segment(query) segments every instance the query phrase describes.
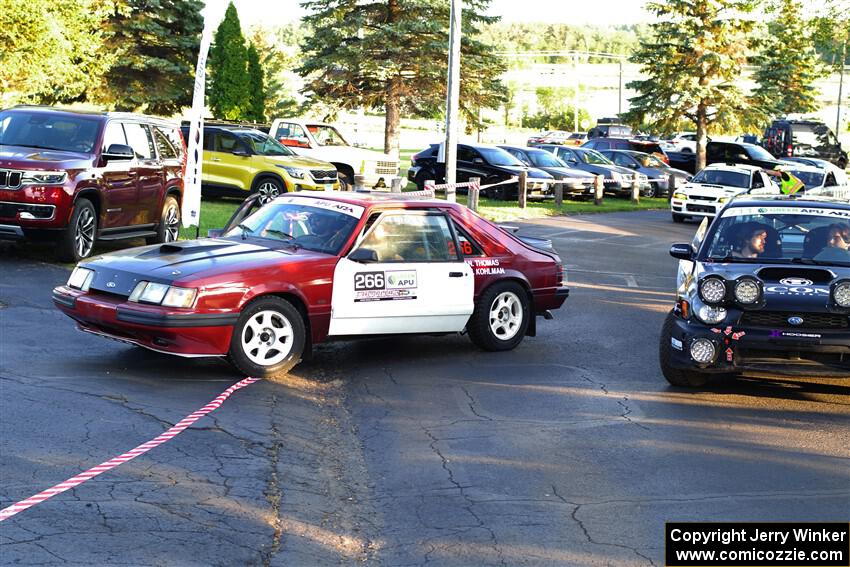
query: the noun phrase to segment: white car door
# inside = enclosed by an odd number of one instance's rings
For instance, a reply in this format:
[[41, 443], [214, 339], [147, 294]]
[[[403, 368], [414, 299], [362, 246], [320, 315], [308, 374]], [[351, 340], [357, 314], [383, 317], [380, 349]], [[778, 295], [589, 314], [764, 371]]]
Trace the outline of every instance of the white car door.
[[349, 255], [338, 262], [333, 279], [332, 310], [329, 332], [330, 336], [442, 332], [459, 332], [464, 328], [473, 310], [474, 277], [472, 269], [457, 252], [456, 236], [446, 216], [440, 212], [398, 210], [383, 213], [367, 230]]

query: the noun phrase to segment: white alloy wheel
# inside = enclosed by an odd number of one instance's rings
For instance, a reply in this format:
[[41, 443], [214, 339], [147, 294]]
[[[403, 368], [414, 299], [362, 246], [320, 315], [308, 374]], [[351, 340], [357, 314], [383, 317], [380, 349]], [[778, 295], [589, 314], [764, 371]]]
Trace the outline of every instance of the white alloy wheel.
[[291, 322], [280, 312], [273, 310], [263, 310], [251, 316], [244, 326], [240, 337], [242, 350], [247, 358], [253, 363], [264, 367], [273, 366], [281, 362], [289, 355], [293, 345], [293, 330]]
[[514, 293], [510, 291], [506, 291], [499, 294], [491, 305], [489, 316], [489, 323], [491, 331], [496, 338], [505, 341], [512, 339], [519, 332], [523, 319], [523, 306], [518, 296]]
[[74, 238], [77, 256], [81, 258], [87, 257], [91, 252], [93, 248], [95, 237], [95, 231], [96, 225], [94, 211], [90, 208], [82, 208], [76, 221]]
[[180, 222], [180, 214], [177, 202], [175, 201], [168, 201], [167, 208], [163, 219], [164, 225], [163, 238], [163, 242], [172, 242], [177, 240], [179, 234]]

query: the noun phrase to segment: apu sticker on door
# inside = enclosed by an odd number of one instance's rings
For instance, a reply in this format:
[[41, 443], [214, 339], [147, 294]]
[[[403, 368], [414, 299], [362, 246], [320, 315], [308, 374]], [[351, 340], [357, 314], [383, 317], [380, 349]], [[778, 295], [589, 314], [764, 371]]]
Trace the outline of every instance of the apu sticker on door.
[[416, 299], [417, 277], [415, 270], [384, 271], [355, 273], [354, 278], [354, 302], [368, 301], [399, 300]]

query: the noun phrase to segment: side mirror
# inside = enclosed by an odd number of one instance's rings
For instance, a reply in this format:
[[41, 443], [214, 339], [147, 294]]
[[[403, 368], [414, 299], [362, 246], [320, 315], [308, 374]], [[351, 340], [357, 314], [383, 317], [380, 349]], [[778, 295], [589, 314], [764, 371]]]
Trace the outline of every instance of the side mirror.
[[231, 153], [236, 156], [243, 157], [247, 157], [250, 155], [246, 150], [241, 148], [236, 148], [238, 149], [234, 149]]
[[220, 237], [223, 233], [224, 229], [209, 229], [207, 234], [208, 238], [216, 238]]
[[675, 258], [689, 261], [693, 259], [693, 250], [690, 244], [684, 243], [680, 243], [676, 244], [673, 244], [670, 249], [670, 255]]
[[359, 248], [348, 255], [348, 259], [355, 262], [364, 263], [374, 263], [379, 261], [378, 255], [376, 251], [372, 249], [366, 248]]
[[131, 160], [135, 157], [135, 153], [131, 146], [120, 144], [111, 144], [102, 155], [103, 159], [107, 161], [118, 160]]

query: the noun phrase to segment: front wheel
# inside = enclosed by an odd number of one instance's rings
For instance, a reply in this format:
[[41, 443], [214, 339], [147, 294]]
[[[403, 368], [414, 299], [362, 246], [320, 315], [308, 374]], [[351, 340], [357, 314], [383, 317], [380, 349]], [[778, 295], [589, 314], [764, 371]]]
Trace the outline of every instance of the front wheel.
[[653, 198], [658, 197], [660, 193], [658, 185], [655, 183], [651, 183], [648, 187], [643, 190], [643, 196], [649, 198]]
[[93, 249], [96, 237], [98, 221], [96, 211], [93, 204], [88, 199], [80, 197], [75, 203], [69, 224], [64, 231], [57, 247], [57, 256], [60, 261], [71, 262], [77, 262], [89, 256]]
[[675, 315], [671, 311], [668, 315], [663, 325], [659, 345], [659, 361], [662, 373], [667, 381], [672, 385], [683, 387], [690, 387], [694, 388], [704, 386], [708, 380], [708, 374], [690, 370], [673, 368], [670, 362], [672, 354], [672, 350], [671, 341]]
[[346, 173], [342, 172], [338, 172], [338, 179], [340, 187], [339, 191], [353, 191], [354, 187], [354, 182], [352, 176]]
[[486, 290], [479, 299], [467, 326], [467, 330], [473, 343], [484, 350], [493, 351], [504, 351], [514, 349], [523, 339], [529, 324], [530, 312], [530, 300], [524, 288], [515, 282], [504, 282], [495, 284]]
[[257, 184], [256, 191], [260, 194], [259, 201], [261, 205], [263, 205], [271, 201], [281, 194], [286, 192], [285, 186], [277, 179], [271, 177], [267, 177], [260, 180]]
[[168, 195], [165, 200], [161, 214], [156, 236], [151, 237], [146, 240], [148, 244], [166, 243], [176, 241], [178, 238], [181, 219], [179, 203], [173, 195]]
[[672, 213], [672, 218], [673, 222], [678, 223], [682, 223], [688, 218], [690, 218], [688, 216], [675, 213]]
[[247, 376], [262, 378], [277, 378], [285, 376], [289, 370], [299, 362], [305, 346], [306, 336], [306, 327], [300, 312], [287, 300], [273, 296], [257, 299], [246, 306], [236, 323], [231, 341], [229, 352], [229, 360], [239, 371]]

